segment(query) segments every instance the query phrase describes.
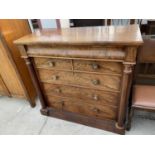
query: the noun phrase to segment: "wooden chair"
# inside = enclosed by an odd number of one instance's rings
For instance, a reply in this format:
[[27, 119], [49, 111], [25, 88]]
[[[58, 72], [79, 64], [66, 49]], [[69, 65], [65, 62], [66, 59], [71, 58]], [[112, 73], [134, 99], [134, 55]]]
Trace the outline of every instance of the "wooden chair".
[[[135, 109], [143, 110], [148, 111], [155, 112], [155, 85], [154, 87], [155, 79], [155, 69], [154, 69], [150, 71], [149, 66], [150, 66], [149, 64], [155, 65], [155, 40], [149, 39], [147, 37], [146, 41], [144, 38], [144, 44], [141, 48], [140, 47], [138, 52], [139, 52], [137, 60], [137, 67], [135, 71], [134, 80], [134, 85], [132, 89], [131, 100], [131, 105], [129, 109], [128, 122], [127, 126], [127, 130], [130, 130], [131, 126], [131, 122], [134, 112]], [[139, 66], [142, 64], [143, 64], [143, 66]]]

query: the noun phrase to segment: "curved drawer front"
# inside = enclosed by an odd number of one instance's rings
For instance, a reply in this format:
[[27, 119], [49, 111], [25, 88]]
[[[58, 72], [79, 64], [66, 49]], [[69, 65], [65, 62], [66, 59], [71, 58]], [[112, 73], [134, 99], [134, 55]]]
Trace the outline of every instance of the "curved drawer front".
[[31, 56], [47, 56], [54, 57], [77, 58], [81, 58], [98, 59], [104, 59], [113, 60], [117, 60], [121, 61], [124, 60], [125, 56], [125, 52], [123, 48], [117, 47], [90, 47], [90, 44], [89, 46], [79, 47], [74, 47], [76, 46], [70, 47], [72, 46], [66, 47], [56, 47], [52, 46], [52, 47], [43, 46], [39, 45], [37, 48], [37, 46], [29, 45], [27, 51], [28, 55]]
[[63, 110], [67, 111], [84, 115], [96, 117], [102, 119], [109, 119], [116, 120], [117, 110], [117, 108], [113, 108], [108, 106], [92, 105], [87, 104], [83, 103], [86, 101], [75, 100], [70, 98], [64, 98], [52, 96], [47, 96], [47, 98], [48, 106], [51, 107], [55, 108], [59, 110]]
[[39, 69], [38, 72], [40, 79], [43, 82], [51, 83], [56, 84], [62, 84], [66, 85], [79, 86], [90, 87], [96, 89], [111, 91], [117, 92], [120, 90], [121, 78], [121, 77], [105, 75], [90, 74], [84, 73], [71, 72], [55, 71], [51, 70]]
[[81, 71], [92, 72], [104, 73], [109, 74], [116, 74], [121, 75], [122, 73], [123, 67], [121, 63], [115, 62], [98, 61], [88, 61], [82, 60], [84, 61], [80, 60], [75, 60], [73, 61], [74, 69], [75, 70]]
[[34, 63], [35, 61], [36, 68], [43, 68], [54, 69], [58, 70], [57, 69], [63, 70], [67, 69], [65, 70], [72, 70], [72, 65], [71, 60], [53, 59], [55, 58], [41, 58], [37, 57], [39, 58], [34, 58]]
[[109, 92], [101, 91], [90, 89], [81, 88], [68, 86], [61, 85], [49, 84], [44, 83], [42, 84], [44, 92], [44, 93], [49, 96], [55, 95], [53, 96], [70, 97], [72, 98], [84, 100], [86, 102], [95, 105], [93, 104], [100, 105], [106, 105], [113, 106], [117, 107], [118, 105], [119, 93], [113, 93]]

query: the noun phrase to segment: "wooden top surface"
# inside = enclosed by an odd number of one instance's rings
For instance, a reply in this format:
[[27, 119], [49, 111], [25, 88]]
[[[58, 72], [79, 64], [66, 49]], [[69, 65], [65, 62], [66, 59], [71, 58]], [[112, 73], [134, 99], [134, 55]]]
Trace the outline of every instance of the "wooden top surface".
[[19, 44], [31, 45], [32, 44], [50, 44], [75, 45], [87, 45], [91, 44], [106, 45], [133, 45], [139, 45], [143, 43], [143, 42], [140, 31], [138, 25], [131, 25], [127, 26], [108, 26], [90, 27], [72, 28], [68, 28], [57, 30], [45, 30], [39, 31], [39, 30], [34, 33], [31, 34], [23, 37], [15, 41], [14, 43]]

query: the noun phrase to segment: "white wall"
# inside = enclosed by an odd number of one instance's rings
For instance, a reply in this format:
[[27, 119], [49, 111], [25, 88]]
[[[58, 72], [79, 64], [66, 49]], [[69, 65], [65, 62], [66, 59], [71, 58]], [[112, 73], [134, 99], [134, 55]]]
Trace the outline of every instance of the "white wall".
[[61, 28], [69, 28], [70, 26], [69, 19], [60, 19], [60, 22]]

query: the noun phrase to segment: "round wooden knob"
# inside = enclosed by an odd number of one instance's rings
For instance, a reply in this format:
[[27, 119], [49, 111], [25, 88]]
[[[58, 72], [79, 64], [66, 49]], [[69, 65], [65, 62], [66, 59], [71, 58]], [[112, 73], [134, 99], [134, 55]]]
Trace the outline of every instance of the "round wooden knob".
[[99, 101], [99, 99], [98, 95], [93, 95], [93, 99], [97, 101], [98, 99]]
[[63, 106], [64, 105], [64, 101], [60, 101], [59, 103]]
[[99, 68], [99, 65], [95, 63], [94, 64], [93, 62], [92, 67], [94, 70]]
[[98, 80], [92, 80], [92, 83], [95, 85], [99, 85], [100, 83], [100, 81]]
[[48, 65], [51, 67], [54, 67], [55, 65], [55, 63], [50, 61], [49, 63], [48, 61]]
[[91, 109], [95, 112], [99, 112], [99, 109], [95, 108]]
[[54, 80], [58, 80], [59, 76], [55, 75], [53, 75], [52, 78]]
[[58, 89], [57, 87], [56, 92], [61, 93], [61, 89], [59, 87]]

